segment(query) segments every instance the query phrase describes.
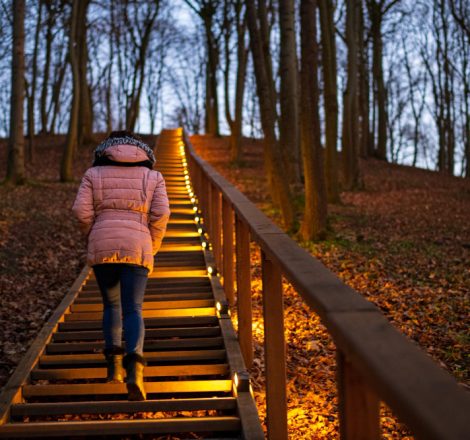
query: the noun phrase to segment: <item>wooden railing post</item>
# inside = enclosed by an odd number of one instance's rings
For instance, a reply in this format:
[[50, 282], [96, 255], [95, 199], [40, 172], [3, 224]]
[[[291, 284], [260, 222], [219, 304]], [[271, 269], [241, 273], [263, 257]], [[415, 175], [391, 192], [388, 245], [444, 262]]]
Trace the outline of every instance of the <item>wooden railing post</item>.
[[350, 440], [377, 440], [381, 437], [380, 432], [380, 403], [376, 394], [372, 391], [358, 371], [354, 367], [346, 358], [343, 353], [338, 350], [337, 355], [337, 379], [339, 399], [339, 408], [340, 430], [341, 439]]
[[202, 214], [204, 218], [206, 231], [208, 229], [207, 222], [208, 222], [209, 214], [209, 186], [208, 179], [204, 172], [201, 169], [200, 173], [201, 179], [200, 191], [200, 195], [203, 199], [202, 208]]
[[288, 439], [287, 416], [286, 383], [286, 361], [284, 329], [282, 277], [280, 268], [261, 251], [263, 296], [264, 337], [266, 373], [266, 403], [268, 436], [269, 440], [284, 440]]
[[251, 286], [250, 255], [250, 241], [249, 230], [246, 224], [235, 214], [236, 244], [236, 274], [237, 296], [238, 324], [238, 332], [239, 342], [244, 359], [246, 367], [249, 368], [253, 365], [253, 347], [252, 324], [252, 309]]
[[206, 230], [209, 235], [209, 236], [212, 241], [213, 233], [213, 198], [212, 196], [213, 186], [211, 183], [209, 178], [207, 177], [205, 186], [207, 197], [207, 212], [205, 216], [205, 224]]
[[234, 230], [233, 221], [233, 213], [231, 203], [224, 197], [222, 197], [222, 216], [223, 238], [223, 284], [224, 290], [230, 305], [234, 305], [235, 301], [234, 292], [234, 269], [233, 264], [234, 260], [233, 255], [233, 228]]
[[221, 195], [218, 189], [213, 185], [211, 185], [211, 215], [210, 219], [211, 227], [211, 237], [210, 237], [212, 244], [215, 262], [218, 269], [221, 270], [221, 222], [222, 218], [221, 211]]

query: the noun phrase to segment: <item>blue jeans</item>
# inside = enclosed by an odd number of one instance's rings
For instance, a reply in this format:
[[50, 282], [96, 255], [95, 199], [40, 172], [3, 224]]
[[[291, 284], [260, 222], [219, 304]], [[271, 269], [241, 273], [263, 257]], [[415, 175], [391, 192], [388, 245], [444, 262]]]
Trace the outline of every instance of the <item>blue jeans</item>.
[[145, 329], [142, 314], [142, 305], [148, 277], [148, 269], [142, 266], [120, 263], [107, 263], [93, 266], [96, 279], [102, 295], [104, 309], [103, 314], [103, 331], [105, 343], [105, 349], [122, 346], [122, 330], [124, 327], [124, 336], [127, 353], [136, 353], [142, 356], [144, 343]]

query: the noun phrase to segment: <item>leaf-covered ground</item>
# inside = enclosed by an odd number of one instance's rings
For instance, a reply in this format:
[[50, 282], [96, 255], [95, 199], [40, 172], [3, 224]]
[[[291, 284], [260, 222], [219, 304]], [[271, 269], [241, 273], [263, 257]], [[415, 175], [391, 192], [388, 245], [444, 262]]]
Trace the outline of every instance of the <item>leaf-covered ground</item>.
[[[447, 369], [465, 386], [469, 386], [469, 360], [470, 344], [468, 332], [470, 268], [470, 183], [429, 172], [369, 160], [361, 163], [366, 190], [342, 194], [342, 205], [330, 206], [330, 232], [326, 242], [302, 244], [346, 282], [380, 307], [393, 324], [423, 347], [438, 362]], [[0, 386], [4, 385], [39, 330], [59, 303], [78, 274], [84, 262], [85, 246], [70, 211], [81, 175], [90, 163], [92, 147], [80, 149], [75, 164], [76, 183], [57, 184], [62, 137], [38, 139], [35, 164], [28, 166], [29, 184], [16, 188], [0, 185]], [[335, 348], [325, 329], [290, 286], [285, 284], [285, 319], [288, 360], [289, 434], [292, 439], [320, 438], [325, 439], [338, 438], [335, 374]], [[200, 154], [243, 191], [276, 222], [280, 218], [270, 203], [262, 170], [262, 144], [258, 141], [245, 141], [242, 167], [229, 165], [227, 140], [195, 136], [192, 141]], [[264, 417], [261, 292], [259, 257], [254, 247], [252, 263], [256, 358], [252, 372], [260, 414]], [[385, 438], [406, 438], [410, 435], [385, 408], [382, 420]], [[6, 144], [0, 140], [0, 164], [6, 164]], [[301, 207], [302, 195], [296, 194], [295, 201]], [[5, 166], [0, 168], [0, 180], [4, 178]]]
[[[470, 281], [470, 182], [428, 171], [393, 165], [370, 159], [361, 163], [365, 190], [354, 192], [342, 192], [340, 205], [329, 206], [330, 231], [326, 240], [318, 243], [300, 243], [344, 281], [378, 306], [395, 326], [426, 350], [439, 364], [453, 374], [465, 389], [470, 385], [469, 370], [470, 338], [468, 328]], [[325, 329], [291, 286], [285, 283], [285, 331], [287, 346], [289, 429], [290, 438], [334, 438], [338, 436], [337, 405], [335, 378], [335, 348]], [[192, 140], [197, 152], [243, 192], [275, 221], [279, 221], [279, 213], [272, 208], [262, 170], [262, 143], [258, 141], [245, 141], [242, 166], [236, 167], [229, 163], [227, 139], [214, 139], [204, 136], [194, 136]], [[254, 248], [252, 261], [255, 313], [255, 345], [257, 356], [253, 370], [256, 395], [263, 417], [264, 409], [262, 346], [263, 341], [259, 257]], [[382, 408], [383, 438], [407, 438], [411, 435], [386, 408]], [[296, 194], [295, 200], [299, 208], [302, 204], [302, 194]]]

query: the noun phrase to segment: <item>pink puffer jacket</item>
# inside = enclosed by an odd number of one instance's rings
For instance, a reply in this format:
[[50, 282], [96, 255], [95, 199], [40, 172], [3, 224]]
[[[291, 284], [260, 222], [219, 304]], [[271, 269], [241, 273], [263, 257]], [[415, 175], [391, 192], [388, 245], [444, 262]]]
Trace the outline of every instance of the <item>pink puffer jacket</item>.
[[[149, 274], [153, 271], [154, 256], [160, 247], [166, 228], [170, 213], [164, 178], [161, 173], [142, 166], [125, 166], [108, 165], [89, 168], [84, 175], [72, 209], [84, 233], [88, 235], [88, 247], [87, 264], [91, 266], [102, 263], [128, 263], [141, 265], [149, 269]], [[136, 163], [148, 160], [146, 152], [134, 145], [115, 145], [106, 149], [104, 155], [114, 162]]]

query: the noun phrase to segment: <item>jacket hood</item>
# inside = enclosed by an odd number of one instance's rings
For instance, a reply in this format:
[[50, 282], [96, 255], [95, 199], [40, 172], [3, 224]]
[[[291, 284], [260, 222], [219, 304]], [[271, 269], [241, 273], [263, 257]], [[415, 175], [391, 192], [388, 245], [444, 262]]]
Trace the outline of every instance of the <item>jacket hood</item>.
[[108, 138], [97, 146], [94, 152], [94, 159], [96, 161], [103, 157], [107, 157], [112, 160], [118, 162], [128, 162], [132, 163], [145, 161], [149, 160], [152, 165], [156, 162], [155, 157], [151, 148], [146, 144], [132, 137], [124, 136], [126, 137]]
[[125, 163], [138, 163], [146, 161], [149, 161], [149, 158], [145, 151], [136, 146], [124, 144], [125, 145], [114, 145], [106, 149], [103, 153], [100, 159], [106, 158], [114, 162]]

